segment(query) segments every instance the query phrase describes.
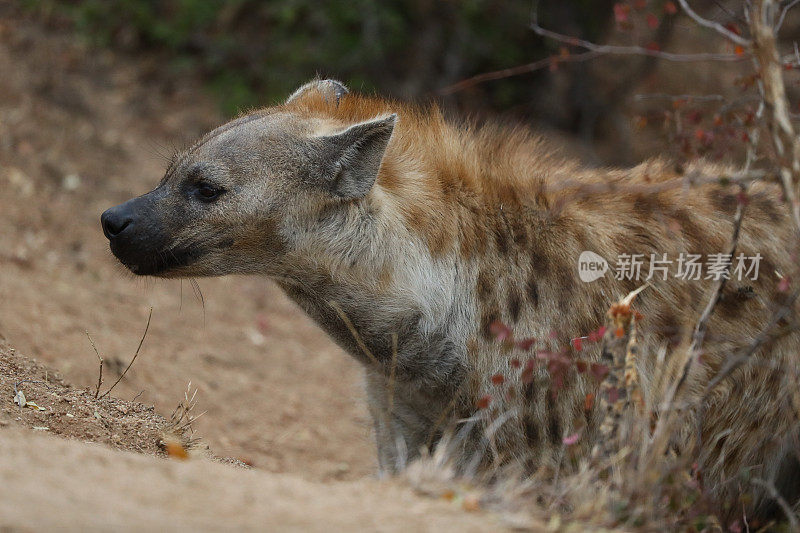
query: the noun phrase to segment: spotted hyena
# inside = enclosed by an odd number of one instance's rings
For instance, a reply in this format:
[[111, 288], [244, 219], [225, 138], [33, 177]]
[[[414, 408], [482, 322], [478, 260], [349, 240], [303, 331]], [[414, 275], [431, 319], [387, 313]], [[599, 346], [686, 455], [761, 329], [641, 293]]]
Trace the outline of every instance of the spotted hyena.
[[[672, 261], [664, 272], [656, 269], [636, 303], [642, 317], [639, 370], [646, 392], [660, 369], [684, 360], [690, 336], [714, 285], [713, 272], [685, 276], [692, 253], [707, 259], [728, 249], [738, 200], [735, 188], [718, 183], [686, 187], [687, 176], [721, 176], [728, 170], [704, 163], [681, 169], [657, 159], [628, 170], [584, 169], [526, 130], [447, 122], [436, 108], [420, 108], [350, 93], [339, 81], [314, 81], [301, 87], [281, 105], [246, 114], [210, 132], [173, 161], [155, 190], [105, 211], [101, 222], [114, 255], [135, 274], [169, 277], [257, 274], [270, 277], [364, 368], [369, 406], [374, 420], [380, 469], [394, 472], [439, 440], [452, 424], [477, 414], [475, 426], [452, 452], [463, 466], [477, 457], [505, 463], [519, 461], [531, 467], [554, 466], [567, 436], [582, 427], [584, 443], [597, 434], [598, 416], [584, 404], [597, 381], [573, 370], [560, 373], [557, 382], [536, 354], [553, 353], [576, 358], [576, 339], [599, 329], [610, 303], [647, 282], [652, 258]], [[782, 313], [783, 335], [770, 335], [747, 363], [700, 399], [696, 397], [727, 359], [756, 340], [788, 296], [785, 285], [793, 262], [786, 250], [794, 235], [772, 185], [756, 184], [750, 191], [736, 254], [758, 259], [758, 271], [731, 277], [710, 319], [701, 360], [691, 371], [683, 400], [689, 412], [704, 412], [698, 431], [688, 422], [679, 441], [682, 451], [700, 457], [711, 492], [722, 495], [740, 490], [732, 478], [749, 467], [793, 496], [799, 485], [791, 444], [798, 435], [795, 411], [798, 335], [785, 329], [794, 322], [794, 311]], [[601, 258], [617, 266], [636, 253], [645, 259], [639, 276], [611, 267], [594, 281], [582, 281], [579, 259], [584, 251], [603, 270]], [[580, 357], [589, 361], [599, 358], [598, 344], [584, 343]], [[498, 342], [507, 325], [523, 343]], [[491, 425], [493, 438], [487, 447], [484, 429]]]

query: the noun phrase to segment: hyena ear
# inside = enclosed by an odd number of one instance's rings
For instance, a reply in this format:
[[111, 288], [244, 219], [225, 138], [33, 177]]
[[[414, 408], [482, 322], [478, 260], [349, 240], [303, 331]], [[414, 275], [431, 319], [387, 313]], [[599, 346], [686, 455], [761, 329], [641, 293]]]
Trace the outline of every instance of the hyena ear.
[[291, 94], [284, 104], [288, 104], [299, 99], [311, 91], [317, 91], [325, 100], [334, 102], [338, 106], [340, 99], [349, 92], [346, 86], [340, 81], [330, 79], [322, 80], [316, 79], [303, 85]]
[[395, 114], [354, 125], [340, 133], [319, 138], [322, 144], [321, 156], [324, 158], [326, 171], [323, 177], [325, 188], [335, 196], [347, 199], [362, 198], [368, 193], [375, 181], [385, 152], [397, 120], [397, 114]]

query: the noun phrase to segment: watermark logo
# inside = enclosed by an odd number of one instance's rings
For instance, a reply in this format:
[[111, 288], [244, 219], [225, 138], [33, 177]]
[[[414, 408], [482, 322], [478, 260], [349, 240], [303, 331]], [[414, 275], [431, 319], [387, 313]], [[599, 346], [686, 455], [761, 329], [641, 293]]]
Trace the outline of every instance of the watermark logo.
[[580, 279], [584, 282], [592, 282], [604, 276], [609, 269], [609, 264], [603, 257], [591, 251], [583, 251], [580, 255], [578, 261], [578, 270]]
[[614, 279], [621, 280], [649, 281], [655, 278], [665, 280], [670, 277], [685, 280], [711, 280], [718, 281], [724, 279], [757, 280], [762, 256], [758, 253], [751, 256], [740, 253], [735, 256], [731, 254], [713, 253], [704, 256], [700, 254], [682, 253], [676, 258], [669, 258], [667, 254], [619, 254], [613, 267], [602, 256], [590, 251], [585, 251], [580, 254], [578, 261], [578, 271], [580, 279], [584, 282], [592, 282], [604, 276], [606, 272], [613, 269]]

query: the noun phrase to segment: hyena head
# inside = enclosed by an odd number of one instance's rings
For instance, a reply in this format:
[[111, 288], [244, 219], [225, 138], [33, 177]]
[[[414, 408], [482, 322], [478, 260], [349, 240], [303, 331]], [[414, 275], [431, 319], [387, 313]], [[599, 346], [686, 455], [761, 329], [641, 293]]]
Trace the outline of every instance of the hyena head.
[[348, 90], [341, 83], [330, 80], [317, 80], [300, 87], [283, 105], [258, 111], [236, 119], [209, 133], [192, 147], [176, 157], [158, 186], [150, 192], [109, 209], [102, 214], [101, 223], [113, 254], [135, 274], [165, 277], [212, 276], [236, 273], [280, 274], [287, 247], [287, 235], [308, 229], [299, 227], [313, 214], [327, 213], [328, 217], [367, 195], [375, 181], [396, 121], [396, 115], [385, 113], [367, 121], [348, 125], [308, 113], [297, 113], [293, 101], [306, 98], [323, 99], [325, 105], [337, 106]]

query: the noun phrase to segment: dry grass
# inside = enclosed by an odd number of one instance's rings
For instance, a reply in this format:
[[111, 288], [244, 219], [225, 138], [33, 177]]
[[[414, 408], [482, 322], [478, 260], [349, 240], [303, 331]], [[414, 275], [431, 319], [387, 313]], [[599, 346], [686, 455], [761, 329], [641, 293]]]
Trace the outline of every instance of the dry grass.
[[[588, 455], [563, 462], [557, 472], [544, 468], [532, 474], [522, 474], [512, 466], [464, 475], [457, 470], [454, 449], [462, 436], [454, 432], [445, 437], [434, 450], [409, 466], [405, 476], [416, 490], [428, 496], [460, 501], [466, 511], [479, 507], [498, 511], [513, 528], [534, 529], [545, 523], [551, 530], [566, 531], [604, 530], [685, 531], [796, 531], [798, 517], [769, 482], [741, 473], [739, 484], [764, 488], [780, 507], [783, 517], [767, 522], [755, 520], [744, 511], [748, 502], [715, 502], [704, 490], [701, 470], [691, 455], [680, 456], [676, 445], [687, 424], [696, 423], [689, 419], [687, 405], [674, 400], [683, 378], [681, 367], [669, 369], [662, 364], [650, 390], [641, 386], [634, 370], [638, 353], [637, 314], [631, 307], [635, 292], [610, 307], [602, 347], [602, 362], [608, 364], [608, 372], [600, 383], [597, 404], [604, 417], [599, 434]], [[683, 361], [691, 361], [692, 346], [682, 346]], [[669, 356], [663, 350], [658, 359], [663, 362]], [[741, 506], [741, 511], [731, 510], [730, 505]], [[565, 452], [574, 443], [565, 441]], [[485, 438], [492, 440], [489, 428]]]

